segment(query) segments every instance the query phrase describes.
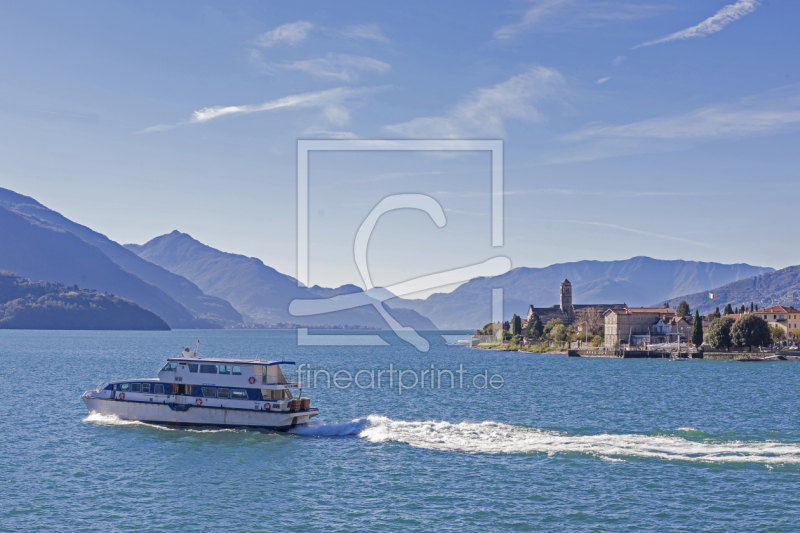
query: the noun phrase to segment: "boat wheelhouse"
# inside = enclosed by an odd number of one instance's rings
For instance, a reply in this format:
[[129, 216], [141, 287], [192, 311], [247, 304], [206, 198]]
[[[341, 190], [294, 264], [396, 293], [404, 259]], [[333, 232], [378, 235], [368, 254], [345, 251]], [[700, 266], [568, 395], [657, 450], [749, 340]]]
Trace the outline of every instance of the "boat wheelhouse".
[[[183, 357], [169, 358], [156, 379], [135, 379], [114, 381], [101, 388], [86, 392], [81, 396], [90, 412], [116, 416], [121, 419], [160, 424], [258, 428], [284, 430], [307, 423], [311, 418], [319, 414], [319, 410], [310, 407], [310, 399], [301, 397], [303, 383], [287, 380], [280, 365], [294, 365], [295, 362], [213, 358], [196, 358], [196, 351], [184, 348]], [[299, 389], [298, 397], [291, 394], [293, 389]]]

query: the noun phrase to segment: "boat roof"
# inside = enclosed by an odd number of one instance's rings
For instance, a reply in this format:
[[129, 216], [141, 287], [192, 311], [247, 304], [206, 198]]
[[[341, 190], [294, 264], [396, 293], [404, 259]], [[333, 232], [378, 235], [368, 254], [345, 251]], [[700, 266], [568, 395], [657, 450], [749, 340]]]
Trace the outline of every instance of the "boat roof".
[[286, 364], [294, 365], [297, 363], [290, 361], [270, 361], [255, 359], [237, 359], [215, 358], [197, 358], [175, 357], [171, 357], [166, 361], [173, 362], [192, 363], [197, 362], [213, 364], [215, 363], [228, 364], [249, 364], [267, 366]]

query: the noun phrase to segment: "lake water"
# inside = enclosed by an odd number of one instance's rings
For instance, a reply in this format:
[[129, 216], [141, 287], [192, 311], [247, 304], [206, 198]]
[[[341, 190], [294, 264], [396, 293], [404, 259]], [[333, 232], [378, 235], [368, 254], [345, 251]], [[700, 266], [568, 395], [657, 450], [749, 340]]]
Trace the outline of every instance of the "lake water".
[[[491, 352], [446, 345], [439, 332], [424, 333], [434, 346], [423, 354], [386, 333], [387, 347], [297, 347], [293, 331], [52, 332], [0, 331], [0, 453], [0, 530], [7, 531], [534, 531], [590, 530], [595, 531], [797, 531], [800, 527], [800, 429], [798, 389], [800, 364], [567, 358], [563, 356]], [[304, 393], [321, 412], [314, 425], [288, 434], [240, 430], [170, 429], [88, 415], [80, 393], [110, 379], [154, 377], [167, 358], [200, 338], [200, 356], [257, 357], [294, 361], [332, 372], [387, 369], [463, 371], [463, 387], [447, 378], [431, 390], [428, 373], [424, 386], [400, 391], [383, 376], [380, 388], [326, 388], [324, 378]], [[483, 387], [483, 371], [504, 378], [501, 388]], [[369, 385], [369, 375], [362, 372], [359, 384]]]

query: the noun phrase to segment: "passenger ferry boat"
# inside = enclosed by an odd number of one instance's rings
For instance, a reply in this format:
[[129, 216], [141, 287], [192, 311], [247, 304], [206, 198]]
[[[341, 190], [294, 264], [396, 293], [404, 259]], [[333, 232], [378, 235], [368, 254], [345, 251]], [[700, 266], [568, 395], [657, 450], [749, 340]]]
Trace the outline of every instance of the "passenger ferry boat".
[[319, 414], [319, 410], [310, 408], [310, 399], [292, 396], [291, 389], [302, 389], [302, 383], [287, 381], [279, 365], [294, 365], [294, 362], [233, 359], [197, 358], [197, 352], [186, 347], [182, 357], [169, 358], [156, 379], [135, 379], [111, 382], [105, 387], [86, 392], [81, 396], [90, 412], [116, 416], [120, 419], [158, 424], [259, 428], [283, 431], [306, 423], [313, 417]]

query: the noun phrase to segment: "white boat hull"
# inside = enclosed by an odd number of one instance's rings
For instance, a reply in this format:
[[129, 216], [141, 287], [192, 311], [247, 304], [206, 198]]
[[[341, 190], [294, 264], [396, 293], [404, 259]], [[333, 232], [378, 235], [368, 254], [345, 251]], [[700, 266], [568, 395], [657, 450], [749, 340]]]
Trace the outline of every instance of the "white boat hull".
[[166, 403], [157, 403], [125, 401], [84, 396], [83, 400], [89, 412], [115, 416], [121, 420], [136, 421], [155, 424], [257, 428], [280, 430], [284, 431], [306, 423], [320, 412], [316, 409], [297, 412], [236, 409], [190, 405], [181, 405], [172, 407]]

